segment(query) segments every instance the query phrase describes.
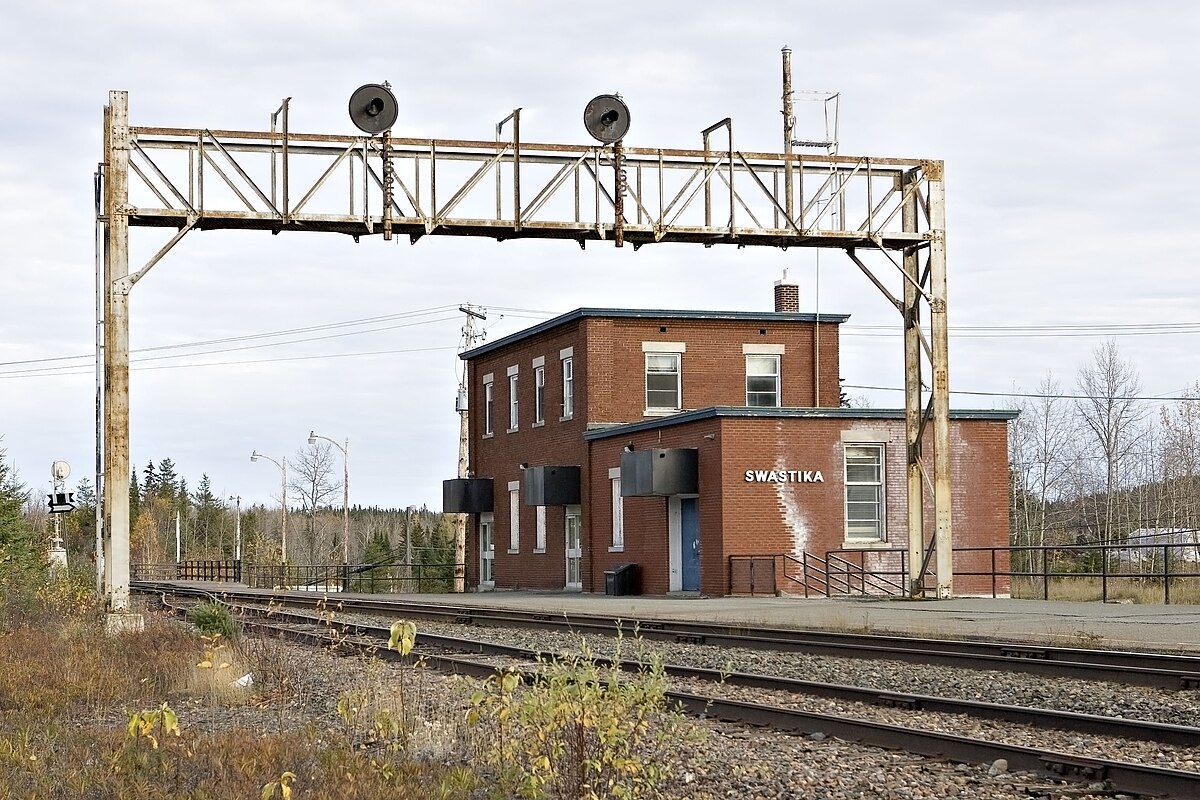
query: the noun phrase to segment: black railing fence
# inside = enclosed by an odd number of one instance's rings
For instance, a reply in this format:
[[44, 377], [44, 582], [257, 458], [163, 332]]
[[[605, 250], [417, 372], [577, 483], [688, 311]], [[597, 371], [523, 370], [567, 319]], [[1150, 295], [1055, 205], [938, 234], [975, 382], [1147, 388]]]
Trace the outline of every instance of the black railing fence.
[[[1170, 603], [1175, 602], [1200, 603], [1200, 547], [1196, 543], [1177, 543], [953, 548], [955, 584], [959, 594], [1009, 596], [1030, 599], [1125, 600]], [[874, 596], [904, 596], [907, 592], [907, 550], [896, 548], [879, 549], [847, 549], [828, 551], [822, 556], [806, 552], [802, 554], [733, 555], [729, 557], [729, 594], [743, 595], [791, 593], [823, 597], [855, 595]], [[936, 576], [930, 568], [922, 575], [925, 590], [935, 590]]]
[[238, 561], [194, 561], [162, 565], [131, 564], [130, 580], [189, 580], [244, 583], [253, 588], [326, 592], [401, 593], [436, 593], [453, 591], [455, 564], [398, 563], [349, 565], [285, 565], [251, 564]]

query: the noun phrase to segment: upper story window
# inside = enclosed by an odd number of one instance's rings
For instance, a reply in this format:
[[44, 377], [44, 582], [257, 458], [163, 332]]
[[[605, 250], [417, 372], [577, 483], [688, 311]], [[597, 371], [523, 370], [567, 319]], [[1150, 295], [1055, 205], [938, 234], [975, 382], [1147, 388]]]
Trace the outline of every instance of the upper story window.
[[518, 428], [519, 422], [518, 379], [518, 371], [516, 366], [508, 367], [509, 399], [509, 418], [508, 431], [514, 431]]
[[545, 366], [537, 366], [534, 370], [534, 386], [535, 390], [534, 407], [534, 424], [540, 424], [545, 422]]
[[884, 519], [884, 444], [845, 444], [846, 540], [852, 542], [885, 541]]
[[645, 352], [646, 385], [646, 410], [651, 411], [675, 411], [681, 409], [681, 353]]
[[484, 416], [484, 435], [492, 435], [494, 431], [494, 385], [492, 380], [488, 380], [483, 384], [484, 394], [483, 412]]
[[780, 355], [746, 355], [746, 405], [753, 407], [780, 407]]
[[562, 388], [563, 392], [562, 419], [566, 420], [573, 417], [573, 348], [566, 348], [559, 353], [562, 367]]

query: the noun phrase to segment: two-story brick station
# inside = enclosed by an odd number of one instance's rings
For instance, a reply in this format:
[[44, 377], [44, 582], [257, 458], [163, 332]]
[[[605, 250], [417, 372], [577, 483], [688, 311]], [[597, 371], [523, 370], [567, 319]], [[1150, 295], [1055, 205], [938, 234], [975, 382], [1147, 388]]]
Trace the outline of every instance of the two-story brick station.
[[[775, 284], [775, 312], [738, 312], [580, 308], [461, 354], [467, 364], [470, 478], [444, 482], [444, 511], [470, 513], [467, 543], [467, 584], [477, 589], [531, 589], [723, 595], [751, 591], [822, 592], [821, 581], [846, 580], [898, 582], [907, 545], [906, 447], [904, 410], [841, 407], [839, 329], [847, 315], [799, 313], [798, 287], [783, 279]], [[950, 411], [955, 548], [1008, 546], [1007, 427], [1015, 411]], [[991, 578], [983, 575], [994, 556], [982, 551], [956, 554], [956, 594], [992, 592]]]

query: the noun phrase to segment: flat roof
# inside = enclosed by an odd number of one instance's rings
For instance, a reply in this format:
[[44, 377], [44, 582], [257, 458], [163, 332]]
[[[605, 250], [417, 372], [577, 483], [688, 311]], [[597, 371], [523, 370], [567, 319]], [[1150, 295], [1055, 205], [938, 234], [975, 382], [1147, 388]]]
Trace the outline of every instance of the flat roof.
[[[901, 409], [851, 408], [778, 408], [713, 406], [630, 423], [614, 423], [610, 425], [593, 424], [584, 434], [585, 439], [592, 440], [644, 431], [713, 418], [741, 418], [792, 419], [814, 418], [829, 419], [905, 419], [905, 411]], [[1008, 421], [1016, 418], [1020, 413], [1015, 410], [951, 410], [948, 417], [952, 420], [981, 420]]]
[[460, 358], [469, 360], [576, 320], [584, 318], [715, 320], [758, 322], [795, 322], [841, 324], [847, 321], [850, 315], [846, 314], [773, 312], [713, 311], [687, 310], [588, 308], [576, 309], [517, 332], [461, 353]]

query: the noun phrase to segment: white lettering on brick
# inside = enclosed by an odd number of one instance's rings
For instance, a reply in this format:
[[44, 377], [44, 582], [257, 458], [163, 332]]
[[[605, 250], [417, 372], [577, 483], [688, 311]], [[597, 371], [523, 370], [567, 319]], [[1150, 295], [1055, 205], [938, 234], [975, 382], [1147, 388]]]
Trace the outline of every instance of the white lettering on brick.
[[822, 470], [796, 470], [774, 469], [772, 470], [746, 470], [744, 474], [745, 482], [772, 483], [823, 483], [824, 479]]

